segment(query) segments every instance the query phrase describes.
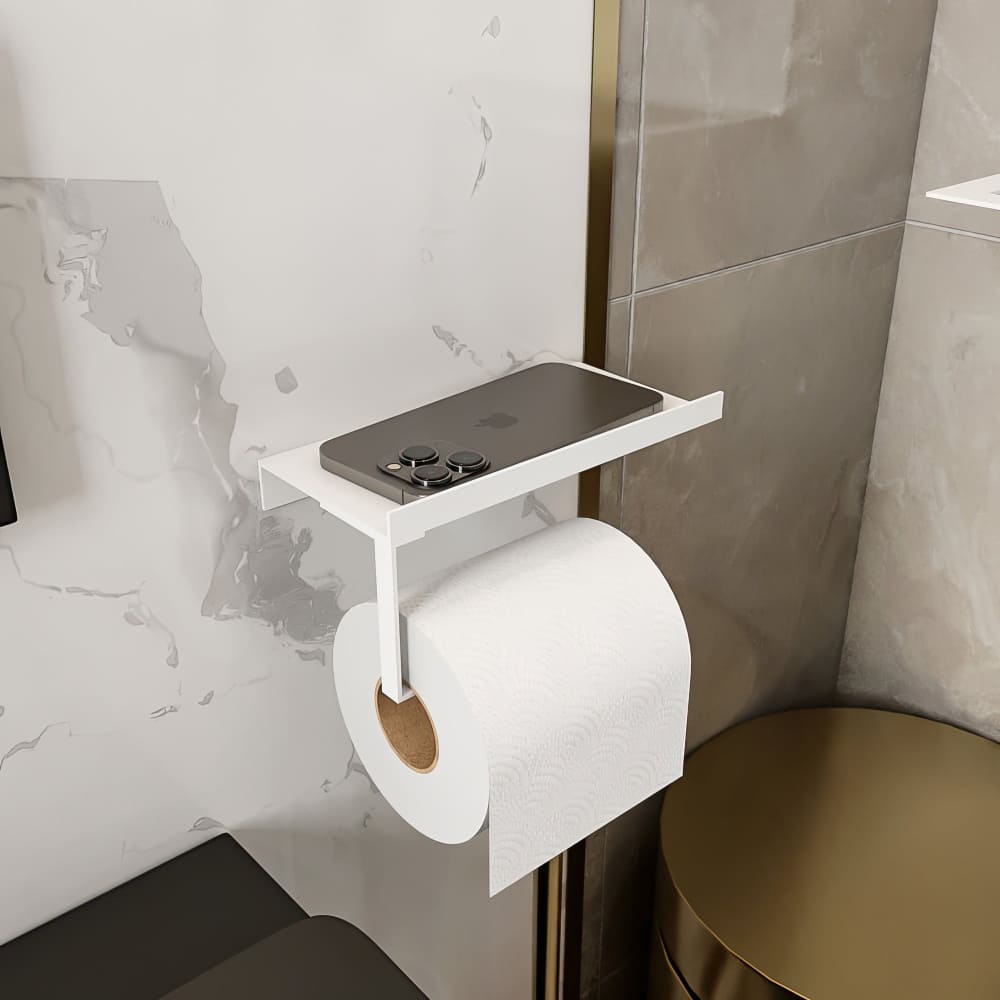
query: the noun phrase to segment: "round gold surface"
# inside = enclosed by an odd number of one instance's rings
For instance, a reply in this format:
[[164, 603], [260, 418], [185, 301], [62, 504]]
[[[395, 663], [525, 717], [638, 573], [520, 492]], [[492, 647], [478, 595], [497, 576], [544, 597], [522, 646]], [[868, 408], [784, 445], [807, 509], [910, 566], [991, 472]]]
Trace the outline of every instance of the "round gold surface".
[[945, 725], [889, 712], [847, 708], [797, 711], [761, 718], [739, 726], [710, 741], [688, 759], [684, 777], [667, 790], [661, 822], [662, 850], [666, 865], [658, 886], [657, 923], [671, 957], [700, 1000], [799, 996], [814, 1000], [996, 1000], [1000, 995], [1000, 745]]
[[654, 934], [654, 939], [651, 946], [649, 977], [647, 991], [647, 1000], [693, 1000], [673, 965], [658, 934]]

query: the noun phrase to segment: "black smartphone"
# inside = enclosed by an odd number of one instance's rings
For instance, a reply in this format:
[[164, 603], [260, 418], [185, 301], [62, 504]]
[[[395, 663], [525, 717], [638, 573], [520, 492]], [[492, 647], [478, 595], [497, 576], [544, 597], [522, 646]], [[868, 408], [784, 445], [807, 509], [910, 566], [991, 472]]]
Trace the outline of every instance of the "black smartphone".
[[2, 439], [0, 439], [0, 526], [16, 522], [16, 512], [13, 494], [3, 447]]
[[654, 390], [567, 363], [554, 362], [536, 365], [327, 441], [320, 446], [321, 467], [401, 504], [422, 498], [470, 479], [502, 469], [662, 409], [662, 395]]

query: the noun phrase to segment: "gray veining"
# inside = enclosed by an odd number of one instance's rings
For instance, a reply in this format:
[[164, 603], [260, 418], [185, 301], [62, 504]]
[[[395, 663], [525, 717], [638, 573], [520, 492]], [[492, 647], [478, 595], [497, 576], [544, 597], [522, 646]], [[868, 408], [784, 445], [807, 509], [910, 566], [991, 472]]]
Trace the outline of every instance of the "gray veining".
[[274, 378], [276, 386], [280, 392], [287, 395], [295, 391], [298, 387], [299, 383], [291, 367], [287, 365], [279, 371], [275, 373]]
[[217, 820], [207, 816], [199, 817], [191, 826], [189, 832], [205, 832], [213, 830], [224, 830], [225, 826]]
[[453, 355], [457, 358], [465, 354], [477, 367], [482, 367], [484, 363], [475, 351], [467, 344], [463, 342], [452, 332], [439, 325], [433, 325], [432, 330], [435, 337], [444, 344]]
[[39, 745], [44, 737], [51, 729], [62, 726], [66, 726], [72, 736], [72, 731], [67, 722], [58, 722], [46, 725], [39, 733], [36, 737], [30, 739], [17, 742], [4, 753], [0, 758], [0, 769], [1, 771], [6, 763], [12, 758], [18, 754], [29, 751], [35, 750]]

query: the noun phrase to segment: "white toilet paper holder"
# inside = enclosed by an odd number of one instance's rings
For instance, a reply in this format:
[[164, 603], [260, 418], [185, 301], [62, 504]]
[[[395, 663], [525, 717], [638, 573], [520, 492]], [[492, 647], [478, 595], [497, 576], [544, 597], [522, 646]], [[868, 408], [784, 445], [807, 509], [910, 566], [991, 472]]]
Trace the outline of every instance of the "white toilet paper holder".
[[[663, 393], [663, 408], [657, 412], [477, 479], [472, 478], [441, 493], [401, 505], [321, 468], [318, 455], [320, 441], [259, 459], [261, 510], [267, 511], [307, 497], [315, 499], [323, 510], [365, 534], [373, 540], [383, 692], [394, 701], [401, 702], [412, 693], [407, 687], [399, 616], [397, 549], [420, 538], [433, 529], [720, 419], [723, 411], [723, 392], [716, 392], [691, 401]], [[608, 378], [631, 381], [611, 373], [579, 364]]]

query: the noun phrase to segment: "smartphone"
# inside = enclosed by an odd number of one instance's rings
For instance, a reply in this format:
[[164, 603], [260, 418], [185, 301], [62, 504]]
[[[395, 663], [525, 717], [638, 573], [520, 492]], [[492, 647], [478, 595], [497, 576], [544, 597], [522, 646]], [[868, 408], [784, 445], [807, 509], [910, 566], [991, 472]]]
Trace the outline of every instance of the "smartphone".
[[654, 390], [567, 363], [553, 362], [536, 365], [324, 442], [320, 447], [321, 467], [403, 505], [452, 487], [472, 477], [483, 476], [661, 410], [664, 397]]

